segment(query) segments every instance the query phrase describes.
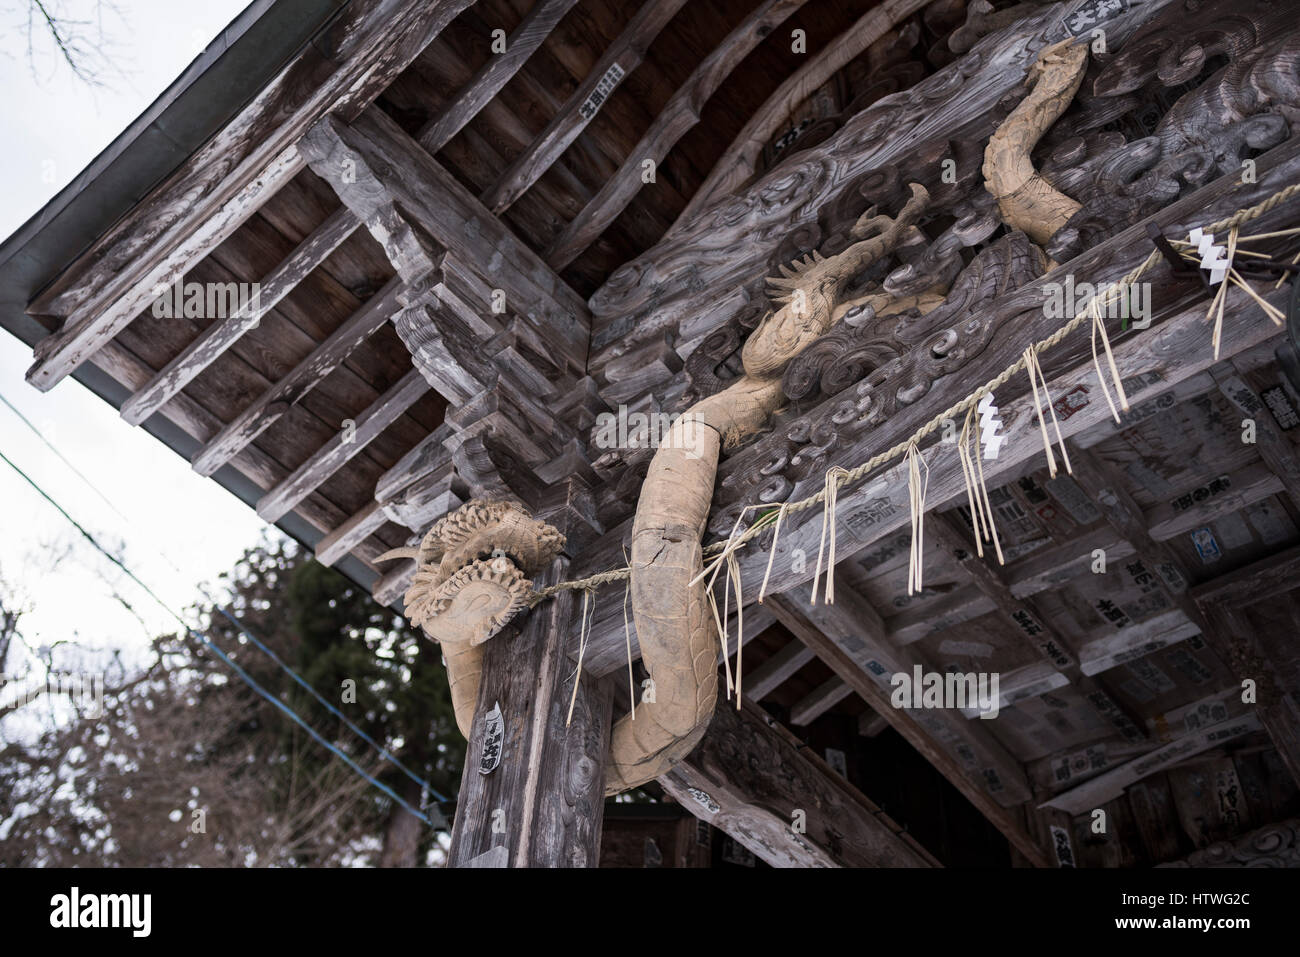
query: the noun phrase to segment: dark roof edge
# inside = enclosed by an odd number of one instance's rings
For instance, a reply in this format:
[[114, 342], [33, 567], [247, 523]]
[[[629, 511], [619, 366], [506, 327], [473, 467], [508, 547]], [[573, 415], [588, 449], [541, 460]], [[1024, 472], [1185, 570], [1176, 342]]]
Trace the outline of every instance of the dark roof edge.
[[[254, 0], [127, 129], [120, 134], [70, 183], [0, 245], [0, 325], [31, 348], [49, 331], [25, 312], [28, 301], [232, 119], [293, 57], [320, 35], [352, 0]], [[71, 376], [114, 408], [120, 408], [130, 391], [91, 362], [84, 362]], [[195, 439], [161, 415], [153, 415], [142, 428], [188, 462], [200, 445]], [[222, 487], [253, 507], [263, 490], [229, 464], [211, 476]], [[304, 519], [290, 511], [275, 526], [310, 550], [324, 535]], [[378, 575], [354, 556], [346, 555], [333, 566], [363, 588], [369, 589]]]
[[[59, 220], [70, 214], [77, 222], [81, 245], [75, 250], [63, 249], [58, 270], [70, 263], [231, 120], [288, 62], [317, 37], [352, 0], [253, 0], [156, 99], [64, 188], [0, 244], [0, 267]], [[209, 122], [195, 123], [190, 117], [196, 113]], [[164, 122], [184, 116], [185, 122]]]

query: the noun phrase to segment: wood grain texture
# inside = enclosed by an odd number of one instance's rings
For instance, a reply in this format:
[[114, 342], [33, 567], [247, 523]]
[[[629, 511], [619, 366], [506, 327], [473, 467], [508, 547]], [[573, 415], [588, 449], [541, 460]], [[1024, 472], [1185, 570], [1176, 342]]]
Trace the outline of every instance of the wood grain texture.
[[[476, 717], [467, 748], [467, 759], [452, 834], [448, 865], [456, 868], [496, 847], [505, 847], [509, 867], [594, 867], [598, 863], [602, 822], [604, 764], [608, 746], [611, 699], [608, 687], [586, 676], [579, 686], [571, 724], [565, 725], [575, 676], [562, 652], [570, 619], [575, 615], [575, 592], [563, 592], [556, 600], [532, 611], [514, 637], [498, 636], [487, 644]], [[477, 771], [485, 734], [484, 716], [498, 703], [505, 723], [499, 766], [485, 776]], [[539, 580], [541, 585], [562, 579], [568, 562], [559, 558]]]
[[547, 125], [481, 195], [480, 200], [495, 214], [502, 214], [547, 171], [583, 131], [614, 90], [597, 92], [613, 68], [620, 70], [619, 83], [640, 65], [650, 44], [684, 4], [686, 0], [646, 0], [633, 18], [601, 57], [583, 82], [558, 110]]
[[544, 41], [577, 0], [538, 0], [519, 25], [507, 38], [505, 52], [493, 55], [468, 83], [420, 132], [416, 138], [430, 154], [436, 154], [513, 78], [529, 57]]
[[403, 286], [401, 280], [395, 278], [368, 300], [357, 312], [281, 379], [268, 389], [206, 444], [191, 461], [192, 468], [201, 475], [209, 476], [280, 418], [287, 410], [334, 370], [363, 342], [390, 319], [398, 307], [398, 294]]
[[784, 81], [753, 115], [716, 163], [704, 182], [696, 191], [671, 228], [669, 234], [690, 221], [699, 211], [736, 190], [756, 171], [763, 149], [796, 107], [846, 65], [897, 24], [927, 5], [932, 0], [884, 0], [865, 13], [830, 44], [810, 57], [808, 62]]
[[336, 59], [330, 60], [310, 44], [213, 138], [67, 269], [30, 307], [34, 313], [66, 317], [61, 330], [41, 343], [27, 380], [44, 391], [52, 387], [125, 326], [150, 300], [155, 285], [170, 285], [232, 233], [272, 194], [299, 171], [303, 162], [294, 145], [306, 129], [328, 111], [350, 118], [378, 95], [471, 0], [367, 0], [352, 4], [335, 24]]
[[[932, 720], [925, 729], [918, 719], [935, 717], [923, 711], [906, 712], [892, 706], [889, 695], [866, 670], [866, 654], [886, 647], [873, 609], [853, 601], [852, 612], [842, 604], [809, 608], [800, 601], [776, 595], [772, 600], [779, 620], [813, 651], [964, 795], [1007, 838], [1009, 842], [1037, 866], [1048, 866], [1045, 854], [1025, 828], [1017, 813], [990, 794], [987, 788], [995, 782], [1003, 798], [1007, 798], [1005, 787], [1012, 786], [1021, 802], [1029, 795], [1018, 765], [1005, 752], [997, 758], [1008, 777], [980, 777], [978, 752], [972, 746], [974, 733], [961, 719], [949, 715], [944, 727]], [[810, 619], [805, 611], [821, 611], [816, 620]], [[1022, 778], [1018, 783], [1011, 778], [1018, 772]], [[960, 745], [961, 758], [953, 757]], [[870, 645], [859, 636], [866, 634]], [[834, 624], [826, 613], [834, 614]]]
[[614, 177], [606, 182], [583, 210], [556, 238], [546, 251], [545, 259], [555, 269], [564, 269], [591, 244], [626, 207], [642, 186], [642, 163], [648, 159], [658, 165], [686, 132], [698, 122], [703, 106], [732, 71], [771, 31], [802, 6], [807, 0], [765, 0], [706, 57], [660, 113]]
[[429, 390], [428, 384], [417, 370], [412, 370], [357, 417], [349, 430], [346, 422], [338, 434], [287, 478], [265, 494], [257, 503], [257, 514], [266, 521], [273, 522], [292, 509], [307, 495], [322, 484], [336, 471], [363, 449]]
[[[587, 348], [589, 317], [585, 303], [525, 244], [384, 113], [372, 109], [350, 125], [329, 117], [315, 127], [305, 142], [313, 170], [326, 179], [383, 244], [401, 273], [410, 255], [416, 261], [408, 268], [426, 270], [430, 259], [444, 250], [456, 250], [456, 258], [482, 279], [486, 289], [503, 289], [507, 308], [524, 317], [578, 371], [582, 370]], [[480, 312], [489, 313], [492, 304], [487, 300], [473, 304]], [[425, 252], [425, 236], [441, 248]], [[356, 169], [354, 180], [344, 175], [345, 169]]]
[[[935, 867], [939, 863], [864, 795], [833, 771], [755, 704], [745, 703], [741, 709], [720, 706], [699, 746], [678, 767], [658, 780], [677, 802], [697, 817], [717, 827], [774, 867]], [[802, 810], [801, 830], [795, 830], [796, 812]]]

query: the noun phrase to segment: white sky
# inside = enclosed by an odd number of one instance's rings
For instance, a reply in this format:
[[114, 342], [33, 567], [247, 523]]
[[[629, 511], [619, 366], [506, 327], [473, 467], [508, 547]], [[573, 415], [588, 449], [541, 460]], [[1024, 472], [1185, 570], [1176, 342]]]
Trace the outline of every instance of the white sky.
[[[215, 581], [266, 528], [253, 511], [215, 483], [192, 472], [187, 462], [143, 431], [126, 424], [111, 407], [69, 378], [45, 394], [24, 382], [31, 351], [8, 333], [0, 330], [0, 390], [127, 518], [117, 515], [6, 408], [0, 404], [0, 449], [108, 547], [121, 547], [125, 563], [178, 611], [199, 599], [198, 583]], [[104, 24], [113, 60], [128, 76], [109, 77], [110, 88], [90, 90], [52, 57], [44, 36], [36, 36], [36, 77], [28, 60], [25, 24], [27, 0], [0, 0], [0, 159], [0, 235], [8, 236], [74, 177], [165, 88], [242, 9], [246, 0], [116, 0], [125, 23], [108, 14]], [[17, 597], [30, 608], [19, 629], [33, 647], [74, 638], [93, 648], [121, 647], [138, 654], [147, 640], [146, 630], [114, 597], [101, 572], [116, 580], [124, 577], [89, 546], [61, 516], [4, 463], [0, 462], [0, 595], [7, 605]], [[125, 579], [118, 588], [144, 619], [150, 633], [174, 629], [175, 621]], [[94, 16], [95, 0], [56, 0], [54, 8], [83, 21]], [[10, 670], [23, 660], [11, 654]]]

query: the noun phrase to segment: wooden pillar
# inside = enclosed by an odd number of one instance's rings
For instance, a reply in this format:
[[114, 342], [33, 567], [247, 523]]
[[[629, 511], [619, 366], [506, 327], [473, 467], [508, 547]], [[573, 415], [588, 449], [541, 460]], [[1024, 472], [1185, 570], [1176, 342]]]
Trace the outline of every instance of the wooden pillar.
[[[573, 687], [574, 665], [565, 652], [572, 616], [581, 613], [582, 599], [577, 592], [565, 592], [533, 609], [513, 636], [504, 633], [488, 642], [476, 714], [470, 736], [449, 853], [450, 867], [595, 867], [598, 863], [603, 812], [605, 763], [608, 752], [612, 698], [608, 686], [587, 676], [580, 682], [571, 722], [565, 726]], [[561, 557], [537, 581], [538, 588], [561, 580], [567, 573], [569, 559]]]

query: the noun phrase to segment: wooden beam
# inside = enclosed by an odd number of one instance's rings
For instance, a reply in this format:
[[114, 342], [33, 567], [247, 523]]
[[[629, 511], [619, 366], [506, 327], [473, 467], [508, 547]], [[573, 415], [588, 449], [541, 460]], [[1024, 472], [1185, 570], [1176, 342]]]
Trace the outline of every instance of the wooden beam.
[[508, 38], [505, 51], [492, 56], [470, 81], [418, 134], [417, 139], [430, 154], [436, 154], [513, 78], [528, 58], [545, 40], [558, 23], [575, 4], [577, 0], [538, 0]]
[[[1014, 807], [1005, 806], [986, 790], [995, 779], [1004, 796], [1008, 786], [1014, 789], [1009, 805], [1017, 804], [1028, 798], [1028, 789], [1018, 765], [996, 745], [989, 750], [997, 753], [997, 763], [1003, 767], [1007, 781], [995, 770], [977, 782], [980, 763], [968, 725], [951, 715], [941, 722], [938, 713], [893, 708], [888, 692], [866, 670], [872, 667], [888, 680], [893, 655], [881, 662], [873, 652], [886, 650], [879, 620], [869, 605], [845, 591], [834, 605], [810, 606], [778, 594], [768, 599], [782, 624], [791, 630], [962, 793], [1021, 853], [1037, 866], [1049, 865], [1044, 851], [1029, 834]], [[805, 616], [807, 612], [820, 612], [816, 622]], [[953, 752], [965, 755], [965, 760], [953, 756]]]
[[1253, 464], [1231, 475], [1231, 489], [1188, 508], [1177, 508], [1171, 503], [1163, 502], [1152, 508], [1145, 516], [1152, 540], [1164, 541], [1192, 531], [1226, 514], [1239, 511], [1250, 505], [1283, 491], [1285, 487], [1283, 481], [1265, 464]]
[[[996, 105], [1021, 84], [1043, 47], [1068, 37], [1059, 10], [1045, 9], [1025, 19], [1017, 30], [993, 39], [980, 51], [950, 64], [918, 86], [885, 98], [850, 120], [829, 141], [788, 160], [767, 173], [745, 193], [714, 204], [708, 216], [700, 215], [612, 274], [590, 299], [594, 319], [591, 368], [597, 376], [607, 361], [671, 330], [681, 352], [711, 334], [752, 303], [746, 290], [759, 288], [773, 258], [791, 236], [815, 227], [817, 219], [837, 202], [853, 202], [846, 195], [864, 176], [907, 160], [920, 147], [947, 141], [956, 129], [968, 141], [981, 141], [995, 129], [1001, 115]], [[1155, 0], [1105, 21], [1108, 42], [1119, 44], [1172, 0]], [[671, 287], [662, 279], [673, 275]]]
[[320, 540], [314, 550], [316, 560], [328, 568], [376, 531], [388, 520], [382, 506], [376, 502], [372, 502], [353, 515], [345, 522]]
[[[499, 867], [594, 867], [598, 864], [604, 800], [604, 768], [609, 746], [612, 699], [609, 686], [585, 676], [578, 686], [571, 721], [567, 718], [575, 673], [567, 664], [563, 653], [570, 619], [576, 614], [574, 592], [562, 592], [555, 600], [532, 610], [515, 636], [499, 636], [486, 644], [477, 709], [468, 743], [447, 865], [460, 868], [500, 847], [506, 850]], [[496, 762], [487, 755], [488, 714], [498, 710], [501, 731], [495, 747]], [[538, 578], [543, 586], [564, 578], [568, 560], [560, 558]]]
[[997, 606], [985, 593], [973, 584], [956, 588], [950, 592], [925, 603], [906, 608], [888, 619], [886, 625], [892, 642], [901, 645], [913, 644], [963, 621], [971, 620], [996, 610]]
[[416, 561], [409, 559], [402, 559], [396, 561], [386, 562], [382, 575], [371, 585], [371, 593], [375, 600], [385, 607], [401, 608], [404, 604], [404, 596], [416, 570]]
[[[92, 355], [90, 362], [129, 389], [141, 386], [150, 378], [153, 370], [131, 352], [113, 341]], [[219, 430], [221, 423], [213, 414], [182, 392], [162, 412], [163, 416], [196, 441], [203, 442]], [[265, 489], [274, 486], [287, 474], [287, 470], [269, 455], [251, 444], [228, 465], [259, 488]], [[328, 532], [346, 520], [347, 514], [319, 494], [312, 494], [299, 505], [298, 514], [319, 531]], [[361, 558], [368, 568], [376, 567], [367, 559]]]
[[1260, 729], [1260, 721], [1255, 714], [1247, 714], [1229, 719], [1182, 736], [1124, 764], [1088, 780], [1074, 788], [1053, 796], [1039, 807], [1055, 807], [1074, 815], [1084, 814], [1120, 796], [1126, 788], [1151, 775], [1164, 770], [1189, 757], [1201, 753], [1226, 741]]
[[214, 320], [201, 334], [157, 373], [150, 383], [123, 403], [120, 414], [130, 424], [139, 425], [261, 321], [274, 307], [356, 230], [360, 221], [344, 206], [333, 213], [260, 281], [258, 294], [246, 309], [236, 308], [230, 316], [206, 317]]
[[723, 705], [718, 708], [703, 740], [682, 763], [657, 780], [674, 799], [698, 818], [718, 828], [774, 867], [936, 867], [939, 862], [888, 816], [754, 703], [746, 701], [740, 709]]
[[281, 379], [269, 388], [198, 451], [190, 463], [199, 475], [209, 476], [265, 431], [336, 368], [363, 342], [389, 320], [399, 307], [398, 297], [403, 287], [402, 281], [395, 277], [369, 299], [340, 327]]
[[838, 676], [832, 676], [800, 700], [791, 708], [790, 721], [791, 725], [804, 726], [809, 725], [820, 716], [853, 693], [853, 689]]
[[[589, 315], [584, 300], [458, 181], [382, 111], [370, 110], [351, 125], [329, 116], [316, 125], [303, 140], [302, 148], [314, 171], [324, 178], [385, 246], [398, 269], [411, 267], [402, 258], [410, 246], [421, 244], [424, 236], [412, 235], [416, 228], [444, 250], [455, 250], [456, 259], [482, 278], [486, 289], [502, 289], [507, 309], [524, 317], [574, 370], [583, 370], [589, 335]], [[470, 304], [483, 314], [491, 314], [490, 300]], [[414, 269], [427, 268], [430, 254], [422, 254]], [[353, 170], [355, 175], [344, 176], [343, 169]], [[398, 256], [396, 245], [407, 244]]]
[[373, 100], [471, 0], [356, 0], [331, 25], [333, 59], [310, 43], [244, 108], [184, 164], [73, 263], [28, 308], [34, 314], [64, 316], [61, 330], [39, 343], [27, 381], [48, 391], [130, 323], [154, 296], [153, 287], [170, 285], [226, 239], [262, 204], [301, 169], [303, 160], [295, 145], [304, 130], [328, 112], [350, 119]]
[[658, 165], [686, 132], [697, 124], [704, 105], [733, 70], [768, 34], [802, 6], [808, 0], [763, 0], [697, 67], [664, 107], [620, 168], [550, 245], [545, 254], [546, 261], [556, 269], [564, 269], [593, 242], [628, 205], [642, 186], [643, 164], [647, 159]]
[[809, 56], [808, 62], [785, 80], [756, 111], [717, 162], [670, 229], [669, 236], [712, 202], [731, 193], [753, 175], [763, 150], [783, 124], [787, 123], [794, 110], [835, 74], [903, 20], [929, 4], [932, 0], [884, 0], [865, 13], [853, 24], [821, 50]]
[[1212, 624], [1213, 632], [1207, 638], [1213, 648], [1224, 658], [1239, 680], [1249, 679], [1255, 682], [1259, 717], [1292, 777], [1300, 786], [1300, 713], [1295, 690], [1287, 687], [1276, 677], [1287, 673], [1274, 655], [1279, 645], [1289, 650], [1291, 643], [1257, 634], [1245, 614], [1250, 605], [1281, 597], [1300, 585], [1300, 546], [1296, 546], [1196, 587], [1189, 595]]
[[264, 495], [257, 503], [257, 514], [266, 521], [273, 522], [295, 507], [301, 500], [321, 485], [343, 465], [361, 451], [429, 390], [429, 386], [417, 370], [411, 370], [356, 418], [352, 428], [345, 428], [279, 484]]
[[[992, 555], [987, 552], [982, 561], [975, 550], [974, 535], [950, 513], [935, 515], [931, 526], [934, 541], [957, 557], [960, 566], [1005, 617], [1007, 629], [1017, 641], [1039, 655], [1043, 661], [1003, 676], [1000, 684], [1003, 706], [1028, 697], [1040, 695], [1067, 684], [1075, 684], [1094, 707], [1100, 717], [1111, 722], [1127, 739], [1146, 737], [1137, 715], [1131, 712], [1092, 676], [1076, 659], [1067, 640], [1032, 598], [1016, 598], [1000, 570], [992, 567]], [[967, 718], [977, 715], [976, 709], [968, 709]]]
[[1255, 447], [1263, 462], [1279, 480], [1293, 505], [1300, 509], [1300, 458], [1293, 444], [1277, 426], [1261, 398], [1250, 383], [1251, 373], [1234, 360], [1211, 367], [1210, 373], [1222, 394], [1234, 405], [1245, 418], [1254, 422], [1256, 440]]
[[800, 670], [804, 666], [817, 656], [801, 642], [796, 640], [790, 642], [777, 653], [765, 661], [752, 672], [743, 676], [743, 688], [744, 696], [755, 701], [760, 701]]
[[[1146, 374], [1143, 386], [1136, 383], [1130, 398], [1139, 402], [1214, 363], [1204, 319], [1203, 302], [1185, 309], [1167, 322], [1119, 343], [1114, 350], [1122, 375]], [[840, 562], [906, 525], [911, 518], [905, 462], [898, 461], [868, 481], [840, 491], [837, 504], [837, 558]], [[985, 478], [993, 486], [1002, 477], [1023, 468], [1030, 459], [1044, 454], [1032, 394], [1000, 402], [1000, 413], [1008, 439], [995, 463], [986, 463]], [[812, 577], [815, 564], [793, 560], [796, 549], [806, 556], [817, 554], [821, 538], [820, 510], [811, 509], [790, 518], [782, 528], [768, 590], [786, 590]], [[956, 454], [950, 448], [935, 444], [923, 452], [928, 470], [927, 505], [931, 511], [965, 500], [965, 485]], [[1261, 311], [1229, 293], [1236, 317], [1230, 336], [1225, 329], [1223, 348], [1228, 355], [1259, 344], [1276, 335], [1276, 329]], [[765, 535], [756, 547], [742, 550], [738, 558], [744, 595], [755, 595], [769, 564]], [[1051, 379], [1050, 394], [1060, 396], [1080, 388], [1095, 388], [1095, 373], [1089, 360]], [[1101, 421], [1108, 413], [1103, 402], [1093, 400], [1060, 424], [1061, 432], [1067, 438]], [[1160, 526], [1174, 535], [1185, 520], [1172, 516]], [[852, 464], [870, 456], [847, 449], [843, 463]], [[926, 409], [940, 408], [941, 402], [925, 404]], [[1283, 298], [1279, 291], [1272, 294], [1278, 304]]]
[[594, 66], [584, 81], [560, 108], [548, 124], [480, 197], [484, 205], [497, 215], [504, 212], [547, 171], [579, 135], [612, 94], [617, 85], [639, 66], [649, 45], [683, 5], [686, 0], [647, 0]]
[[1093, 676], [1162, 648], [1181, 642], [1201, 632], [1201, 627], [1188, 619], [1181, 609], [1175, 608], [1140, 622], [1117, 629], [1105, 624], [1094, 632], [1079, 648], [1080, 667], [1085, 675]]

